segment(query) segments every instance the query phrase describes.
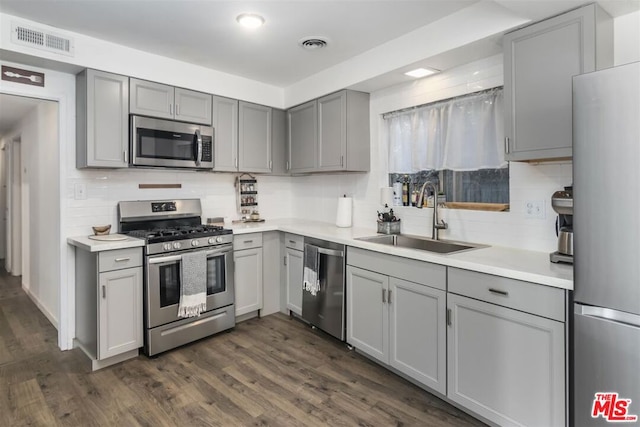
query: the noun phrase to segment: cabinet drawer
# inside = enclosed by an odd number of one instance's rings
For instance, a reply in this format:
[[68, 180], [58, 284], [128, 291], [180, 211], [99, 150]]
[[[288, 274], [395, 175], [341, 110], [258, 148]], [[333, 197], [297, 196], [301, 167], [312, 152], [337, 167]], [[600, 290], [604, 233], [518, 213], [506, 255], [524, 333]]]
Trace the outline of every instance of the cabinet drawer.
[[124, 249], [112, 250], [100, 252], [98, 256], [98, 260], [99, 272], [103, 272], [133, 267], [142, 266], [142, 248], [128, 248]]
[[299, 235], [289, 233], [285, 233], [285, 247], [290, 248], [298, 250], [304, 250], [304, 237]]
[[455, 268], [449, 268], [448, 281], [448, 288], [450, 292], [526, 312], [563, 322], [565, 321], [565, 290], [538, 284]]
[[422, 261], [384, 254], [352, 247], [348, 247], [347, 256], [347, 264], [386, 275], [443, 290], [447, 289], [446, 285], [447, 275], [445, 266]]
[[246, 249], [262, 247], [262, 233], [250, 233], [252, 234], [234, 235], [233, 246], [234, 251]]

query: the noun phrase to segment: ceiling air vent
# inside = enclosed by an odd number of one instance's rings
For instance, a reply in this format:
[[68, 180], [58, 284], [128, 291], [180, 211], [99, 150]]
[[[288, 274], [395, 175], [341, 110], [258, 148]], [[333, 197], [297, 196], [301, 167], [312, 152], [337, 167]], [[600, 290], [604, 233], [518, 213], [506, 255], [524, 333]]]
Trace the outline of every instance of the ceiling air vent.
[[315, 50], [323, 48], [327, 46], [327, 40], [321, 37], [306, 37], [298, 41], [299, 45], [304, 48], [310, 50]]
[[50, 52], [73, 56], [74, 52], [73, 40], [50, 32], [22, 25], [16, 23], [12, 23], [12, 41], [13, 43], [45, 50]]

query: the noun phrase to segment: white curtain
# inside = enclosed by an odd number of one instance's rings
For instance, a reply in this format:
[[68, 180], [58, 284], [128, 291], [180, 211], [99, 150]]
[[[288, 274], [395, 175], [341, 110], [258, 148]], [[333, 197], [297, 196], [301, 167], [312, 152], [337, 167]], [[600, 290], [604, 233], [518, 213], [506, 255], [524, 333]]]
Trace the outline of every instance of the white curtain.
[[388, 129], [390, 157], [389, 161], [390, 173], [415, 173], [422, 170], [448, 170], [461, 171], [502, 168], [508, 165], [504, 159], [503, 94], [502, 87], [483, 92], [426, 105], [411, 110], [391, 113], [384, 116]]

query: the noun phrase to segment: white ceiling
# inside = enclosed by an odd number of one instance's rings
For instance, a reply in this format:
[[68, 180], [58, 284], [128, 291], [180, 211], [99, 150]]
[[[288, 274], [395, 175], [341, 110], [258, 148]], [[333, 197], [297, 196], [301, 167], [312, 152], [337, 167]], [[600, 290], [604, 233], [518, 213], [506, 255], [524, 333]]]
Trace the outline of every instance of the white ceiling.
[[[345, 69], [357, 62], [357, 58], [374, 56], [379, 63], [377, 51], [392, 52], [407, 49], [404, 36], [448, 23], [446, 29], [437, 33], [443, 38], [432, 40], [435, 44], [464, 33], [467, 28], [461, 17], [480, 11], [505, 11], [515, 25], [543, 19], [590, 2], [591, 0], [298, 0], [281, 1], [261, 0], [252, 1], [231, 0], [0, 0], [0, 12], [206, 67], [283, 88], [304, 84], [306, 79], [333, 68]], [[410, 80], [400, 72], [420, 65], [444, 70], [501, 52], [501, 32], [484, 31], [490, 35], [445, 52], [420, 55], [420, 51], [433, 52], [420, 46], [410, 46], [419, 54], [399, 68], [395, 65], [358, 82], [347, 85], [358, 90], [371, 91]], [[600, 0], [599, 4], [614, 17], [640, 10], [640, 0]], [[25, 106], [0, 97], [0, 132]], [[236, 16], [245, 12], [258, 13], [265, 18], [266, 24], [257, 30], [247, 31], [236, 24]], [[325, 37], [330, 42], [325, 49], [307, 51], [298, 46], [298, 41], [307, 36]]]
[[[479, 0], [291, 0], [287, 1], [171, 0], [0, 0], [0, 12], [165, 56], [280, 87], [286, 87], [374, 48], [475, 4]], [[527, 20], [538, 20], [589, 2], [589, 0], [485, 0], [481, 3], [494, 3]], [[244, 12], [257, 13], [265, 18], [265, 26], [253, 31], [247, 31], [236, 24], [235, 17]], [[600, 2], [612, 15], [619, 15], [640, 7], [640, 0], [605, 0]], [[298, 40], [309, 36], [323, 36], [330, 41], [325, 49], [310, 51], [298, 47]], [[499, 49], [493, 40], [484, 47], [489, 53]], [[465, 30], [462, 22], [458, 31]]]

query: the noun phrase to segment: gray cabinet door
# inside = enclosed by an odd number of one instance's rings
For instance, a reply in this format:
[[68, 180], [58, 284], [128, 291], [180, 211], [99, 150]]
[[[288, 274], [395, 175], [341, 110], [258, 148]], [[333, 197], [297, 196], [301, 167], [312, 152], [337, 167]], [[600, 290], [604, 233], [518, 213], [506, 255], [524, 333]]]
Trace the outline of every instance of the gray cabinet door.
[[113, 168], [123, 168], [128, 166], [129, 116], [129, 77], [89, 69], [84, 71], [77, 76], [77, 131], [76, 142], [77, 152], [76, 163], [78, 168], [90, 167]]
[[341, 91], [318, 99], [317, 103], [318, 107], [318, 169], [328, 171], [345, 169], [347, 137], [347, 95], [346, 91]]
[[502, 426], [565, 426], [565, 340], [563, 323], [449, 293], [447, 306], [451, 313], [451, 324], [448, 331], [448, 397], [468, 409]]
[[446, 292], [441, 290], [391, 277], [389, 283], [388, 301], [390, 309], [390, 364], [395, 368], [442, 394], [446, 394]]
[[238, 170], [238, 100], [223, 97], [213, 96], [212, 105], [212, 124], [214, 128], [214, 171], [227, 171], [234, 172]]
[[292, 173], [310, 172], [315, 170], [317, 162], [317, 101], [314, 100], [288, 110], [289, 170]]
[[572, 76], [595, 70], [595, 6], [575, 10], [510, 33], [503, 37], [504, 57], [504, 83], [506, 160], [533, 160], [572, 157]]
[[235, 315], [238, 316], [262, 309], [262, 291], [263, 287], [262, 272], [263, 271], [262, 248], [245, 249], [247, 250], [234, 251], [235, 273], [234, 279], [235, 289]]
[[385, 363], [389, 363], [389, 326], [389, 310], [386, 301], [386, 297], [389, 287], [389, 276], [347, 265], [347, 342], [368, 355]]
[[131, 268], [106, 272], [99, 274], [99, 302], [98, 306], [99, 316], [99, 334], [98, 356], [100, 360], [142, 347], [143, 343], [142, 288], [142, 267]]
[[286, 111], [274, 108], [272, 111], [272, 135], [271, 139], [272, 151], [271, 157], [272, 165], [271, 175], [289, 175], [289, 171], [287, 169], [287, 124], [286, 126], [287, 118]]
[[303, 264], [303, 251], [301, 251], [289, 248], [285, 248], [286, 280], [286, 293], [287, 291], [286, 301], [287, 309], [299, 315], [302, 315], [302, 302]]
[[174, 87], [157, 83], [131, 78], [130, 81], [130, 113], [161, 118], [170, 119], [174, 119]]
[[212, 121], [212, 95], [195, 91], [179, 88], [175, 88], [175, 119], [182, 121], [206, 125], [211, 125]]
[[238, 143], [239, 170], [243, 172], [258, 172], [266, 173], [271, 172], [271, 166], [272, 144], [271, 140], [272, 134], [272, 109], [269, 107], [240, 101], [239, 104], [239, 120]]

